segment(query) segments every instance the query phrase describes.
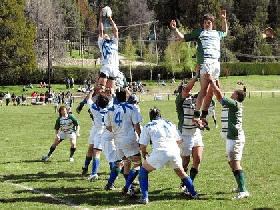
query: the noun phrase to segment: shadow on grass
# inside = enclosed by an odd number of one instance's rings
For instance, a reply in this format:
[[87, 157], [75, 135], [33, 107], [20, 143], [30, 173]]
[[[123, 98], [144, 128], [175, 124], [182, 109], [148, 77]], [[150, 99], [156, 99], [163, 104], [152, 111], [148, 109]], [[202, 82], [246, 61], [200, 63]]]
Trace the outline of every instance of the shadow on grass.
[[[137, 201], [140, 197], [140, 195], [133, 197], [127, 195], [123, 195], [120, 191], [106, 191], [101, 189], [97, 189], [93, 190], [92, 188], [51, 188], [46, 192], [46, 189], [40, 189], [36, 189], [35, 194], [40, 194], [37, 192], [45, 191], [45, 193], [50, 193], [53, 197], [49, 197], [41, 195], [31, 196], [22, 198], [22, 197], [9, 198], [5, 199], [0, 199], [0, 201], [4, 203], [27, 202], [32, 202], [49, 204], [65, 204], [71, 206], [75, 205], [78, 206], [86, 206], [84, 205], [95, 206], [112, 207], [112, 206], [116, 207], [121, 206], [133, 205], [137, 204]], [[185, 197], [186, 196], [178, 196], [178, 194], [170, 194], [167, 196], [158, 195], [151, 192], [150, 196], [150, 200], [153, 201], [185, 200], [190, 202], [195, 201]], [[14, 191], [14, 194], [23, 195], [21, 194], [27, 192], [24, 190]], [[199, 200], [208, 200], [203, 198], [202, 198]], [[58, 196], [54, 194], [51, 192], [55, 192]], [[62, 193], [64, 195], [62, 199], [61, 197]], [[30, 191], [31, 194], [34, 194], [34, 192]]]
[[275, 210], [277, 208], [268, 208], [264, 207], [260, 207], [258, 208], [254, 208], [251, 210]]
[[[139, 197], [131, 198], [130, 196], [121, 194], [121, 191], [106, 191], [100, 188], [96, 189], [91, 187], [89, 188], [47, 188], [49, 189], [42, 188], [38, 188], [34, 191], [18, 190], [13, 192], [15, 198], [0, 199], [0, 202], [4, 203], [27, 202], [31, 202], [51, 204], [65, 204], [69, 206], [73, 206], [74, 205], [79, 206], [83, 206], [87, 205], [92, 206], [120, 206], [127, 205], [136, 204]], [[28, 193], [32, 194], [27, 197], [22, 193]], [[39, 195], [33, 195], [37, 193]]]

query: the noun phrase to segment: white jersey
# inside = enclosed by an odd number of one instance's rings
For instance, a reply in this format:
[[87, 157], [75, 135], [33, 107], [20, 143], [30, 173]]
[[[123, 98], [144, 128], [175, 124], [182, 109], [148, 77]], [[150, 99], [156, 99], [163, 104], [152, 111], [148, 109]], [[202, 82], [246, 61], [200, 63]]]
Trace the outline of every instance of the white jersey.
[[108, 42], [102, 38], [100, 36], [98, 39], [98, 44], [101, 54], [101, 61], [102, 65], [111, 65], [117, 67], [119, 66], [118, 46], [118, 40], [113, 38]]
[[134, 108], [138, 113], [138, 119], [139, 123], [143, 122], [143, 119], [141, 115], [140, 108], [137, 104], [131, 104], [135, 107]]
[[133, 105], [129, 104], [126, 102], [120, 102], [122, 103], [115, 104], [111, 107], [109, 108], [107, 113], [105, 116], [104, 121], [106, 126], [112, 126], [112, 132], [114, 133], [115, 137], [116, 145], [121, 148], [129, 142], [134, 141], [136, 141], [136, 135], [134, 129], [134, 125], [138, 123], [140, 123], [139, 120], [139, 113], [135, 108]]
[[146, 124], [143, 128], [140, 135], [139, 144], [148, 145], [151, 139], [153, 147], [153, 151], [160, 150], [168, 151], [173, 152], [178, 152], [179, 155], [179, 148], [177, 144], [177, 141], [181, 140], [181, 138], [179, 132], [176, 127], [176, 125], [167, 120], [165, 120], [161, 118], [157, 118]]
[[96, 105], [96, 103], [94, 103], [92, 99], [88, 99], [87, 102], [89, 108], [91, 113], [92, 113], [93, 117], [92, 128], [93, 128], [98, 132], [104, 131], [105, 127], [104, 121], [104, 117], [108, 110], [106, 108], [104, 109], [101, 108]]

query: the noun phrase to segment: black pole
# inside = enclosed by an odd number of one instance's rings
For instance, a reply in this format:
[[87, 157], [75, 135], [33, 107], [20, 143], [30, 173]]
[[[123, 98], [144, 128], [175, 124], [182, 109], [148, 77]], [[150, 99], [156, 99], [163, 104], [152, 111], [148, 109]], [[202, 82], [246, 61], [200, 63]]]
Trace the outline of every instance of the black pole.
[[50, 70], [51, 69], [50, 62], [50, 30], [48, 27], [48, 91], [50, 94], [50, 75], [51, 77]]

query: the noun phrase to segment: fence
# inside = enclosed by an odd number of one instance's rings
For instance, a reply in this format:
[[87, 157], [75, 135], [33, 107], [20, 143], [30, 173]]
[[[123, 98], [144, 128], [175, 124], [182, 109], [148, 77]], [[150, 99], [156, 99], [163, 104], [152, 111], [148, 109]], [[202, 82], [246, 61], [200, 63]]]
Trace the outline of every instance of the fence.
[[[139, 101], [152, 100], [175, 100], [177, 96], [176, 94], [172, 93], [163, 93], [145, 94], [137, 93], [138, 98], [139, 96]], [[280, 97], [280, 90], [275, 90], [273, 91], [251, 91], [247, 92], [247, 97], [250, 98], [257, 96], [258, 97], [260, 96], [261, 98], [266, 97], [270, 97], [274, 98], [276, 97]], [[72, 96], [73, 102], [74, 103], [78, 103], [84, 99], [86, 95], [84, 94], [76, 94]], [[27, 103], [30, 104], [31, 104], [32, 100], [32, 97], [27, 97]], [[223, 92], [223, 95], [230, 95], [233, 93], [231, 92]]]
[[[247, 97], [250, 98], [256, 95], [260, 95], [261, 99], [262, 98], [265, 96], [270, 95], [271, 92], [271, 97], [273, 98], [277, 96], [280, 96], [280, 90], [275, 90], [273, 91], [251, 91], [247, 92]], [[175, 97], [176, 99], [176, 95], [173, 93], [155, 93], [154, 96], [154, 100], [170, 100], [174, 98]], [[224, 96], [225, 95], [228, 94], [232, 94], [232, 92], [222, 92]]]

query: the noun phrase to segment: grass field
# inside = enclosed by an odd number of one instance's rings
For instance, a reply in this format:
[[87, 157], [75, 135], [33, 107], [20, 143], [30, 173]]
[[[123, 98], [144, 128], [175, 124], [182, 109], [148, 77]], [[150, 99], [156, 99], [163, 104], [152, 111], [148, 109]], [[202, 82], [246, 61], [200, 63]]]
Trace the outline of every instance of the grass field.
[[[43, 163], [40, 158], [47, 153], [54, 139], [54, 123], [57, 116], [54, 112], [52, 105], [38, 106], [4, 106], [0, 107], [1, 118], [0, 123], [1, 129], [0, 178], [1, 182], [0, 201], [0, 209], [64, 209], [190, 209], [279, 209], [280, 205], [280, 167], [279, 150], [280, 146], [279, 111], [280, 98], [279, 94], [272, 98], [270, 94], [262, 98], [258, 95], [244, 100], [244, 126], [246, 141], [242, 165], [245, 173], [247, 188], [251, 195], [248, 199], [237, 201], [230, 201], [234, 194], [230, 192], [236, 185], [234, 178], [227, 164], [225, 156], [225, 144], [220, 135], [220, 128], [215, 129], [211, 120], [209, 118], [211, 130], [203, 132], [205, 150], [200, 171], [195, 181], [195, 186], [203, 200], [186, 200], [180, 193], [179, 185], [180, 181], [171, 169], [165, 168], [160, 171], [154, 171], [149, 176], [150, 182], [149, 195], [151, 203], [147, 206], [135, 205], [137, 200], [121, 195], [120, 191], [125, 182], [121, 175], [115, 184], [120, 190], [110, 192], [103, 190], [109, 173], [109, 167], [103, 156], [99, 172], [99, 180], [90, 183], [80, 175], [88, 145], [87, 140], [91, 125], [91, 121], [85, 108], [79, 115], [74, 113], [81, 123], [81, 136], [78, 140], [74, 163], [68, 162], [70, 143], [66, 141], [60, 144], [49, 161]], [[164, 117], [177, 124], [177, 120], [173, 98], [170, 100], [156, 101], [148, 99], [143, 96], [140, 106], [144, 119], [144, 123], [148, 122], [148, 109], [155, 106], [160, 108]], [[265, 87], [264, 90], [279, 90], [279, 76], [276, 82], [273, 78], [271, 82], [247, 81], [247, 85], [256, 83], [256, 87]], [[218, 104], [216, 111], [219, 120], [221, 108]], [[273, 82], [273, 87], [265, 88]], [[231, 88], [237, 88], [233, 83]], [[223, 86], [228, 86], [224, 81]]]

